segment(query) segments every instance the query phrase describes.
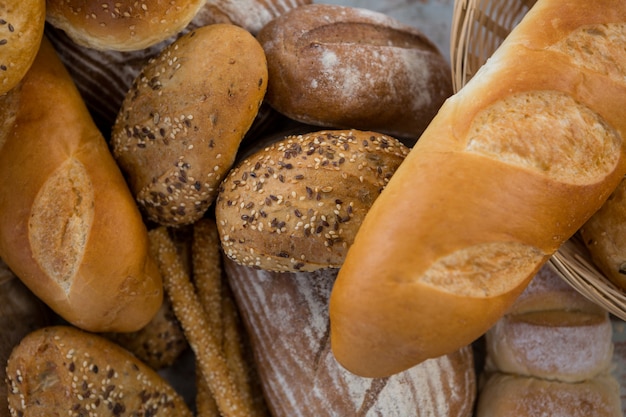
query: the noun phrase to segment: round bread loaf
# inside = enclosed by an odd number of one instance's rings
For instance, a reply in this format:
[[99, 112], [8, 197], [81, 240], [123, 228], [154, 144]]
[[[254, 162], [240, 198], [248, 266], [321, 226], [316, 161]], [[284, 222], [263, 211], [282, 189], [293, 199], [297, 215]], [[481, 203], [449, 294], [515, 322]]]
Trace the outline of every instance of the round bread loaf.
[[232, 169], [221, 185], [215, 208], [215, 214], [222, 246], [227, 256], [241, 264], [274, 271], [311, 271], [316, 269], [340, 266], [365, 214], [408, 152], [408, 148], [394, 138], [377, 133], [353, 130], [319, 131], [301, 135], [288, 136], [243, 159]]
[[560, 278], [549, 265], [544, 265], [525, 290], [509, 310], [485, 335], [487, 357], [486, 358], [486, 370], [567, 382], [579, 382], [593, 377], [608, 370], [612, 363], [614, 346], [612, 339], [612, 325], [607, 312], [578, 293]]
[[124, 415], [151, 416], [169, 416], [192, 417], [193, 415], [180, 395], [162, 378], [153, 370], [124, 349], [105, 338], [67, 326], [43, 327], [27, 335], [13, 351], [7, 363], [9, 393], [8, 400], [12, 416], [80, 416], [95, 415], [120, 416]]
[[249, 32], [232, 24], [215, 24], [196, 29], [179, 38], [146, 65], [125, 98], [112, 131], [111, 144], [114, 156], [127, 177], [132, 191], [140, 207], [150, 220], [166, 226], [178, 226], [192, 223], [202, 217], [217, 195], [218, 186], [234, 161], [241, 141], [253, 122], [265, 95], [268, 77], [265, 56], [258, 42]]
[[6, 363], [14, 347], [20, 342], [22, 338], [35, 329], [45, 326], [51, 320], [51, 315], [46, 307], [10, 270], [0, 258], [0, 364], [0, 382], [0, 417], [8, 417], [7, 386], [4, 382], [6, 377]]
[[421, 32], [378, 12], [344, 6], [321, 4], [311, 4], [296, 8], [276, 18], [262, 28], [257, 36], [268, 57], [270, 79], [268, 87], [267, 102], [281, 113], [301, 122], [331, 128], [371, 130], [406, 139], [409, 145], [415, 142], [446, 99], [452, 94], [450, 66], [434, 44]]
[[205, 0], [143, 0], [139, 2], [132, 0], [48, 0], [46, 4], [47, 20], [52, 25], [65, 31], [72, 40], [78, 44], [96, 49], [105, 50], [133, 51], [150, 47], [178, 33], [188, 25], [204, 4]]
[[582, 240], [589, 251], [593, 262], [608, 279], [619, 288], [626, 291], [626, 180], [622, 180], [609, 198], [603, 205], [580, 229]]
[[46, 13], [46, 0], [5, 0], [0, 5], [0, 94], [4, 94], [15, 86], [24, 76], [32, 64], [38, 51], [43, 36]]
[[328, 269], [311, 272], [280, 273], [261, 270], [237, 264], [226, 258], [224, 268], [250, 338], [261, 382], [271, 414], [275, 417], [348, 416], [423, 417], [427, 416], [468, 417], [472, 415], [476, 391], [476, 382], [472, 349], [468, 347], [441, 357], [428, 360], [415, 367], [387, 378], [363, 378], [350, 373], [338, 364], [330, 350], [328, 304], [330, 293], [337, 271]]
[[604, 375], [575, 384], [499, 373], [495, 373], [490, 376], [481, 391], [477, 404], [476, 417], [535, 417], [539, 416], [562, 417], [622, 417], [620, 401], [620, 389], [618, 381], [609, 375]]

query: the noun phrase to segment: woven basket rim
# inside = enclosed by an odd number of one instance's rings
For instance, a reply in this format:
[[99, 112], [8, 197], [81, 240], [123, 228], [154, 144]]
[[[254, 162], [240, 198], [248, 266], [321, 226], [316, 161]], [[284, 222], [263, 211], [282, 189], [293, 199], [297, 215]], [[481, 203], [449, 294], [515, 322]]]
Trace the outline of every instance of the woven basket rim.
[[[510, 32], [537, 0], [509, 0], [505, 1], [483, 0], [455, 0], [450, 41], [450, 52], [453, 86], [455, 92], [459, 91], [488, 59]], [[585, 297], [614, 315], [626, 321], [626, 291], [617, 287], [595, 266], [582, 240], [576, 234], [564, 243], [548, 261], [548, 265], [563, 279]]]

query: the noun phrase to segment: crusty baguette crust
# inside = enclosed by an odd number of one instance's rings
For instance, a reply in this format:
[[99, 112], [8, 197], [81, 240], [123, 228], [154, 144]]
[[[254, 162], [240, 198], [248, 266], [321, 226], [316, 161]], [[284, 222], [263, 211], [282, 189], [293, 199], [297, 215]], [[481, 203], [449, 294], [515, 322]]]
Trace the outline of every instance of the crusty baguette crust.
[[449, 352], [475, 340], [500, 318], [544, 262], [601, 206], [626, 172], [624, 149], [626, 92], [623, 65], [626, 61], [626, 3], [616, 0], [567, 2], [540, 0], [485, 66], [459, 93], [447, 101], [368, 213], [339, 274], [330, 303], [333, 350], [340, 362], [358, 374], [378, 376], [397, 372], [429, 358]]
[[120, 171], [107, 147], [105, 140], [94, 124], [73, 82], [48, 41], [44, 39], [38, 56], [21, 84], [11, 95], [11, 107], [2, 108], [8, 113], [6, 138], [0, 142], [0, 255], [21, 280], [42, 300], [69, 322], [90, 331], [133, 331], [145, 325], [160, 307], [163, 295], [160, 276], [155, 264], [148, 256], [147, 232], [137, 207]]

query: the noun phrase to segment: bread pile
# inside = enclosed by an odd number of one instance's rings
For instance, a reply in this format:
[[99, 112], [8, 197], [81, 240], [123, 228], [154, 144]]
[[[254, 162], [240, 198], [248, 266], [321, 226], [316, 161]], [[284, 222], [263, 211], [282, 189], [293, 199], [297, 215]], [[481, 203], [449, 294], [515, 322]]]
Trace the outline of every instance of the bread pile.
[[[0, 29], [8, 31], [0, 44], [0, 126], [0, 258], [33, 295], [52, 309], [54, 322], [24, 336], [6, 359], [10, 415], [192, 415], [253, 416], [358, 415], [471, 417], [477, 393], [473, 342], [504, 317], [492, 332], [540, 326], [537, 316], [566, 327], [581, 319], [600, 341], [607, 341], [606, 314], [567, 294], [567, 313], [539, 313], [533, 298], [521, 296], [514, 312], [510, 308], [549, 256], [603, 204], [626, 172], [623, 116], [626, 5], [617, 0], [559, 2], [542, 0], [470, 84], [453, 97], [450, 66], [430, 40], [416, 29], [369, 10], [297, 0], [149, 0], [143, 1], [31, 0], [8, 5]], [[548, 374], [562, 379], [570, 371], [518, 360], [518, 350], [489, 336], [492, 369], [545, 381]], [[157, 371], [176, 366], [186, 352], [194, 368], [193, 393], [184, 397]], [[586, 373], [576, 369], [575, 378], [615, 389], [604, 375], [612, 353], [606, 343], [595, 351]]]
[[619, 383], [611, 373], [613, 364], [612, 328], [608, 313], [586, 299], [570, 287], [548, 266], [544, 266], [507, 313], [486, 334], [486, 363], [476, 411], [476, 417], [533, 416], [548, 412], [552, 416], [622, 416]]

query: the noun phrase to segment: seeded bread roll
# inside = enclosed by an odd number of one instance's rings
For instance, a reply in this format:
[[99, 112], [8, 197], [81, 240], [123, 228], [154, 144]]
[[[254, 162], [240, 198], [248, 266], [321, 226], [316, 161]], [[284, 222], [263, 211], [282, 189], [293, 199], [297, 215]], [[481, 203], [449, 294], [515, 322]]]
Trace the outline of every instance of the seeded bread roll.
[[495, 373], [490, 376], [482, 390], [477, 403], [476, 417], [534, 417], [539, 416], [562, 417], [622, 417], [619, 384], [615, 378], [609, 375], [604, 375], [575, 384], [499, 373]]
[[43, 36], [46, 10], [46, 0], [5, 0], [0, 5], [0, 95], [5, 93], [11, 89], [22, 79], [34, 60]]
[[609, 198], [604, 204], [580, 229], [580, 235], [591, 256], [593, 262], [605, 276], [610, 281], [619, 288], [626, 291], [626, 180], [622, 180]]
[[330, 303], [333, 352], [343, 365], [360, 375], [381, 376], [397, 372], [476, 340], [500, 319], [544, 263], [597, 211], [626, 174], [626, 118], [622, 115], [626, 104], [626, 2], [620, 0], [576, 1], [539, 0], [482, 68], [456, 95], [447, 100], [366, 216], [338, 276]]
[[139, 2], [132, 0], [46, 0], [47, 21], [52, 25], [65, 31], [72, 40], [80, 45], [99, 50], [133, 51], [150, 47], [178, 33], [188, 25], [204, 4], [206, 0], [143, 0]]
[[55, 326], [40, 329], [28, 334], [13, 351], [7, 363], [7, 370], [9, 390], [9, 407], [12, 416], [22, 415], [32, 417], [99, 415], [116, 416], [127, 415], [192, 417], [193, 415], [179, 394], [153, 370], [124, 349], [102, 337], [67, 326]]
[[216, 24], [199, 28], [180, 38], [148, 63], [125, 98], [112, 132], [111, 143], [114, 156], [126, 175], [139, 206], [150, 220], [165, 226], [179, 226], [192, 223], [202, 217], [217, 195], [217, 187], [234, 161], [241, 141], [255, 119], [266, 91], [267, 81], [267, 66], [263, 50], [253, 36], [242, 28], [228, 24]]
[[240, 265], [231, 260], [225, 259], [225, 270], [251, 341], [263, 389], [272, 417], [347, 416], [424, 417], [428, 416], [471, 417], [476, 393], [476, 380], [472, 350], [469, 346], [447, 355], [427, 361], [411, 369], [388, 378], [372, 379], [360, 377], [350, 373], [338, 364], [330, 351], [328, 307], [328, 300], [337, 270], [327, 269], [310, 272], [276, 273]]
[[448, 63], [434, 44], [418, 30], [380, 13], [358, 8], [324, 4], [311, 4], [296, 8], [276, 18], [263, 27], [257, 36], [268, 57], [270, 79], [266, 101], [278, 111], [298, 121], [329, 128], [372, 130], [407, 140], [410, 146], [414, 143], [445, 100], [452, 94], [451, 73]]
[[376, 133], [353, 130], [339, 131], [319, 131], [301, 135], [288, 136], [251, 155], [232, 169], [221, 185], [215, 208], [215, 214], [223, 250], [228, 257], [240, 264], [273, 271], [307, 271], [340, 266], [365, 214], [387, 183], [408, 152], [408, 148], [394, 138]]
[[73, 82], [49, 42], [45, 38], [36, 59], [20, 85], [0, 98], [0, 124], [4, 127], [0, 133], [0, 256], [17, 276], [43, 301], [67, 321], [79, 327], [96, 332], [137, 330], [149, 322], [161, 305], [163, 292], [159, 271], [148, 254], [148, 240], [146, 227], [125, 181], [108, 148], [105, 140], [94, 124]]

